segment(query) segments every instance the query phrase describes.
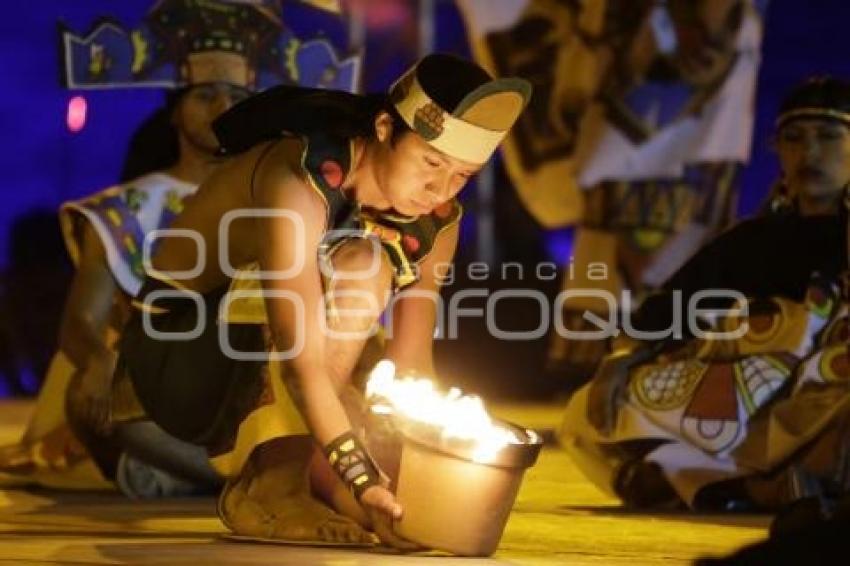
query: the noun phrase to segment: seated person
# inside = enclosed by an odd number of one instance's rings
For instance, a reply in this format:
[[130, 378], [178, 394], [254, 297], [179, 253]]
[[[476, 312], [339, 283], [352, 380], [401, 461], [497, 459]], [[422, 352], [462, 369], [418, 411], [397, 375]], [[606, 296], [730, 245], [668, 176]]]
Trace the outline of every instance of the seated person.
[[[433, 375], [431, 354], [441, 267], [451, 262], [457, 242], [460, 211], [455, 196], [492, 154], [529, 99], [530, 86], [520, 79], [493, 79], [477, 65], [448, 55], [428, 55], [396, 82], [387, 95], [364, 97], [339, 92], [280, 87], [243, 101], [215, 122], [223, 152], [234, 156], [206, 181], [171, 227], [183, 231], [157, 241], [150, 274], [135, 304], [139, 309], [123, 331], [113, 397], [113, 412], [118, 428], [147, 418], [178, 438], [206, 447], [215, 468], [228, 478], [219, 503], [220, 518], [237, 536], [278, 541], [336, 544], [373, 542], [375, 532], [386, 542], [405, 547], [388, 526], [402, 511], [353, 428], [340, 397], [392, 292], [402, 291], [392, 303], [392, 335], [385, 352], [398, 368]], [[316, 446], [328, 457], [315, 463], [315, 475], [320, 494], [353, 518], [342, 516], [312, 495], [308, 472]]]
[[[633, 317], [630, 326], [645, 333], [617, 337], [617, 350], [607, 358], [592, 380], [571, 397], [558, 437], [584, 473], [598, 486], [636, 507], [686, 504], [695, 508], [727, 509], [739, 505], [770, 510], [806, 496], [834, 496], [847, 485], [848, 413], [847, 300], [840, 286], [848, 264], [846, 188], [850, 179], [850, 83], [834, 78], [818, 78], [799, 86], [784, 100], [776, 128], [782, 180], [769, 212], [728, 230], [694, 256], [666, 283], [664, 292], [647, 298]], [[694, 308], [717, 310], [689, 323]], [[671, 335], [677, 319], [685, 326], [679, 335]], [[733, 302], [730, 290], [748, 298]], [[732, 306], [747, 306], [747, 311], [735, 313]], [[698, 295], [705, 291], [714, 292], [714, 299]]]
[[[130, 300], [141, 288], [144, 276], [141, 260], [145, 237], [154, 230], [167, 227], [201, 183], [222, 162], [211, 121], [256, 89], [255, 78], [260, 55], [250, 58], [235, 47], [241, 41], [257, 42], [250, 37], [269, 23], [265, 13], [251, 6], [226, 8], [240, 14], [240, 27], [225, 29], [206, 18], [205, 10], [221, 10], [224, 4], [210, 3], [202, 7], [180, 2], [157, 2], [145, 21], [159, 20], [163, 13], [180, 15], [160, 31], [175, 43], [162, 53], [161, 64], [171, 63], [175, 76], [161, 79], [174, 85], [167, 95], [166, 104], [141, 126], [132, 140], [125, 167], [124, 182], [76, 201], [64, 202], [59, 212], [63, 234], [76, 269], [62, 317], [58, 351], [52, 362], [25, 433], [18, 443], [0, 448], [0, 473], [13, 483], [75, 489], [107, 489], [114, 482], [129, 497], [142, 498], [206, 491], [222, 481], [209, 466], [203, 451], [165, 435], [150, 426], [135, 432], [154, 435], [158, 445], [180, 464], [171, 475], [143, 463], [136, 455], [126, 452], [110, 427], [110, 394], [117, 355], [115, 342], [130, 311]], [[106, 75], [92, 80], [89, 86], [100, 88], [131, 88], [135, 85]], [[231, 40], [215, 51], [202, 46], [204, 38], [228, 33]], [[71, 83], [77, 72], [88, 73], [88, 67], [69, 57], [78, 64], [66, 67], [66, 81]]]

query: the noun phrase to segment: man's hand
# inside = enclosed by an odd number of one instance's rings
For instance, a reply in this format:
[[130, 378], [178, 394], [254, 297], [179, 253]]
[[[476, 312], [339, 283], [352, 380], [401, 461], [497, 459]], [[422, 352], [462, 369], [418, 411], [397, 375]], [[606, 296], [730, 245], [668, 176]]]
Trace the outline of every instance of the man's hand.
[[403, 511], [401, 506], [390, 491], [384, 487], [375, 485], [367, 489], [360, 498], [360, 504], [365, 510], [372, 524], [372, 528], [383, 543], [403, 551], [409, 551], [422, 550], [420, 546], [398, 536], [393, 530], [391, 521], [400, 519]]

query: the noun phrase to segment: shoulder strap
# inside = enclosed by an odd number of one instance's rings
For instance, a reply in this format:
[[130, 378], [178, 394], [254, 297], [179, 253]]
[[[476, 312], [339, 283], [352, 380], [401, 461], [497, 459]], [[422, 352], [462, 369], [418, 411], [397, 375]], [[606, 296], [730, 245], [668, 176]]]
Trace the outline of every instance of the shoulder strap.
[[304, 148], [301, 159], [301, 166], [309, 184], [319, 195], [327, 206], [327, 225], [328, 229], [339, 227], [340, 221], [340, 216], [347, 216], [350, 209], [356, 206], [344, 193], [342, 187], [351, 170], [353, 160], [352, 153], [351, 141], [321, 132], [311, 132], [303, 136], [304, 142]]

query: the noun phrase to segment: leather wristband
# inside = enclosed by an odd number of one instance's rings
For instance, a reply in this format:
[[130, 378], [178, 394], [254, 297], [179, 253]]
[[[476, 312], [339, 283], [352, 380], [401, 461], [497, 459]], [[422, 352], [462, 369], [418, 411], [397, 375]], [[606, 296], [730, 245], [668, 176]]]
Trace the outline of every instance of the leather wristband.
[[329, 443], [324, 449], [324, 453], [333, 469], [358, 500], [364, 491], [369, 487], [380, 484], [380, 473], [376, 465], [369, 455], [364, 444], [350, 431], [341, 435]]

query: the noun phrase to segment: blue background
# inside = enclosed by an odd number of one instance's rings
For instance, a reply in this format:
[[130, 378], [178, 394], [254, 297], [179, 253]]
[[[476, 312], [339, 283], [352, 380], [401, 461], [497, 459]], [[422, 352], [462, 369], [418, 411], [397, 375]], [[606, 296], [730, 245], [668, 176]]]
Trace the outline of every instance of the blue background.
[[[162, 102], [162, 94], [154, 89], [84, 92], [88, 105], [88, 120], [83, 131], [72, 135], [65, 126], [67, 103], [73, 94], [59, 87], [57, 25], [60, 20], [76, 31], [86, 31], [96, 18], [108, 13], [130, 27], [139, 22], [151, 4], [151, 0], [91, 0], [79, 1], [41, 0], [37, 2], [6, 2], [0, 30], [0, 66], [4, 81], [0, 93], [0, 168], [3, 194], [0, 209], [0, 266], [8, 261], [8, 231], [15, 217], [36, 208], [55, 209], [61, 202], [112, 184], [117, 179], [127, 141], [136, 125]], [[769, 147], [771, 125], [781, 93], [802, 77], [818, 72], [850, 76], [850, 60], [842, 43], [846, 41], [850, 4], [843, 0], [772, 0], [768, 16], [763, 62], [759, 79], [756, 132], [752, 161], [744, 173], [741, 208], [744, 213], [752, 210], [775, 175], [775, 160]], [[367, 89], [381, 89], [416, 56], [411, 44], [385, 33], [370, 36], [366, 54], [364, 84]], [[438, 2], [438, 49], [466, 52], [460, 19], [451, 2]], [[309, 18], [320, 17], [319, 23], [339, 48], [345, 50], [344, 27], [332, 17], [319, 14], [314, 10], [298, 9], [287, 5], [286, 22], [298, 32], [317, 24]]]

